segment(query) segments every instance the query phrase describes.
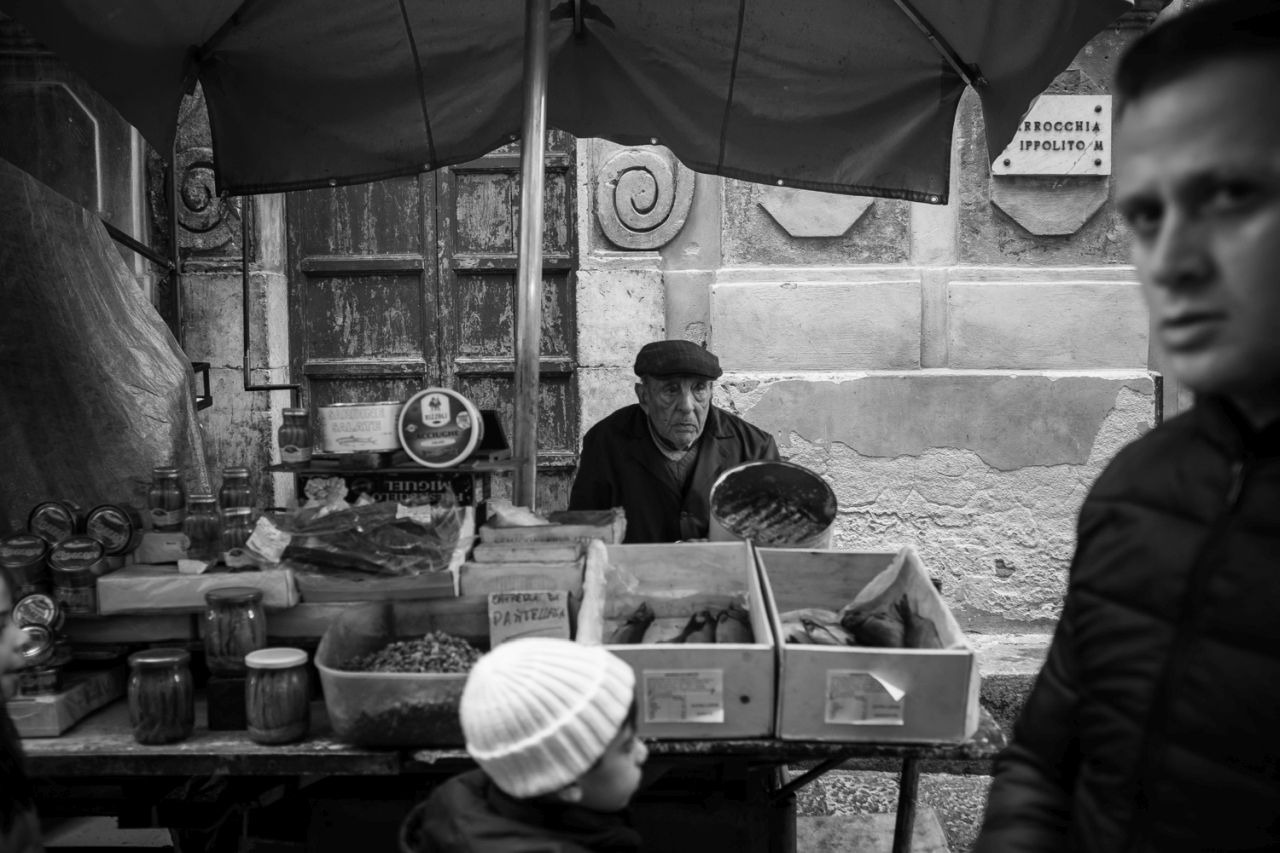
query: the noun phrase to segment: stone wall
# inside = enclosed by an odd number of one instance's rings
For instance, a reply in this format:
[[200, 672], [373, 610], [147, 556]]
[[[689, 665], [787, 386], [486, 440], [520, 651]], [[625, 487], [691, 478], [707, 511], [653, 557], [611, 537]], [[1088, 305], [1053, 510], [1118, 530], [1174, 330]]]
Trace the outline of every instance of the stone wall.
[[[633, 397], [630, 365], [640, 344], [662, 336], [706, 342], [727, 369], [715, 401], [775, 434], [784, 456], [819, 472], [832, 484], [841, 505], [833, 540], [840, 549], [916, 545], [966, 629], [979, 632], [1047, 632], [1056, 620], [1073, 545], [1076, 511], [1090, 484], [1118, 449], [1186, 402], [1176, 388], [1164, 388], [1149, 349], [1148, 322], [1106, 176], [992, 176], [976, 97], [966, 96], [957, 117], [949, 207], [823, 194], [691, 175], [661, 148], [626, 148], [594, 139], [579, 143], [579, 353], [583, 429]], [[1152, 19], [1152, 9], [1127, 15], [1087, 46], [1048, 91], [1104, 99], [1115, 57]]]

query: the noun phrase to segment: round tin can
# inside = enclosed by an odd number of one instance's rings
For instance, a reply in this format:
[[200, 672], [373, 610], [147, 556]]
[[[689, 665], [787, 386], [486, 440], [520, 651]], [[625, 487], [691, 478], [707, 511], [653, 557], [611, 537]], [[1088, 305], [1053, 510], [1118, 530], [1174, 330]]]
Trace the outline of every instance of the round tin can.
[[398, 450], [400, 446], [397, 430], [397, 423], [403, 404], [397, 400], [366, 403], [337, 403], [318, 407], [317, 414], [320, 430], [320, 441], [322, 450], [327, 453], [377, 452]]
[[399, 419], [400, 444], [410, 457], [423, 466], [437, 468], [453, 466], [469, 457], [478, 445], [483, 435], [483, 422], [478, 409], [466, 398], [457, 392], [442, 388], [427, 388], [411, 397], [402, 410]]
[[44, 627], [54, 632], [60, 630], [65, 621], [64, 615], [58, 604], [51, 595], [37, 593], [28, 595], [17, 601], [12, 612], [14, 621], [21, 627], [32, 625]]
[[24, 641], [19, 651], [24, 667], [36, 667], [44, 665], [54, 657], [54, 638], [52, 633], [48, 628], [38, 625], [25, 625], [20, 629], [25, 636]]
[[134, 507], [126, 505], [105, 504], [96, 507], [87, 514], [85, 525], [85, 534], [101, 542], [105, 554], [109, 556], [121, 556], [131, 552], [137, 548], [141, 541], [143, 526], [141, 515]]
[[15, 584], [12, 596], [15, 601], [33, 593], [49, 594], [52, 590], [51, 580], [46, 562], [48, 544], [44, 539], [33, 533], [19, 533], [0, 539], [0, 565], [9, 570]]
[[28, 696], [55, 694], [61, 689], [62, 677], [62, 668], [58, 666], [37, 666], [23, 669], [18, 671], [18, 689], [20, 694]]
[[77, 536], [60, 543], [51, 550], [48, 561], [53, 580], [54, 597], [68, 615], [91, 615], [97, 613], [97, 577], [108, 571], [102, 544], [89, 536]]
[[28, 530], [52, 545], [81, 532], [84, 519], [83, 512], [79, 505], [67, 500], [52, 500], [37, 504], [31, 511], [28, 517]]

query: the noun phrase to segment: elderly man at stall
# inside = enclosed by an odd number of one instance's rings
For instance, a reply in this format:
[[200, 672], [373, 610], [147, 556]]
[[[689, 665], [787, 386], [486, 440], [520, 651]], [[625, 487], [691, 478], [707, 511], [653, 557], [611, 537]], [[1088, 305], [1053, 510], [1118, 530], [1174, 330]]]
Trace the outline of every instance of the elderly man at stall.
[[717, 357], [703, 347], [685, 340], [663, 340], [644, 345], [636, 358], [634, 369], [640, 380], [635, 385], [638, 402], [613, 412], [587, 431], [568, 506], [572, 510], [605, 509], [621, 506], [626, 511], [626, 543], [667, 542], [708, 537], [710, 488], [721, 473], [745, 461], [780, 459], [775, 441], [768, 433], [711, 404], [713, 384], [723, 373]]

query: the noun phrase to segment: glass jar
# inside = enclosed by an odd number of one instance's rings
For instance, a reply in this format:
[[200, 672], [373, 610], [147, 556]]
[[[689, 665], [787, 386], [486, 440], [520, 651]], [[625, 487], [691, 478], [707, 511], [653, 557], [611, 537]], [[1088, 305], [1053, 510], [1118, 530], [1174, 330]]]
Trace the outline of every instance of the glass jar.
[[309, 462], [312, 458], [313, 440], [306, 408], [285, 408], [282, 413], [283, 421], [277, 433], [281, 462], [287, 464], [300, 464]]
[[221, 549], [224, 553], [231, 550], [243, 548], [253, 531], [255, 522], [252, 508], [246, 507], [234, 507], [223, 511], [221, 522], [222, 526], [220, 539]]
[[44, 538], [32, 533], [19, 533], [0, 539], [0, 567], [7, 569], [14, 584], [11, 596], [15, 601], [31, 594], [50, 594], [52, 590], [52, 580], [46, 561], [49, 546]]
[[222, 548], [222, 522], [219, 515], [214, 497], [210, 494], [194, 494], [189, 497], [187, 516], [183, 524], [183, 531], [188, 539], [187, 554], [189, 558], [207, 562], [218, 558]]
[[177, 468], [169, 467], [155, 467], [153, 471], [152, 484], [148, 492], [148, 506], [153, 528], [158, 531], [173, 532], [181, 531], [186, 509], [186, 491]]
[[294, 648], [269, 648], [252, 652], [245, 656], [246, 674], [245, 710], [248, 734], [253, 741], [264, 744], [283, 744], [300, 740], [308, 734], [310, 717], [310, 690], [306, 651]]
[[194, 727], [194, 686], [189, 666], [190, 656], [186, 650], [175, 648], [158, 648], [136, 652], [129, 657], [131, 670], [127, 690], [130, 719], [135, 740], [143, 744], [164, 744], [183, 740], [191, 735]]
[[266, 622], [262, 590], [249, 587], [222, 587], [205, 593], [206, 607], [204, 617], [204, 645], [208, 669], [214, 675], [242, 676], [245, 671], [245, 654], [266, 647]]
[[252, 507], [254, 502], [249, 479], [249, 470], [244, 467], [230, 467], [223, 470], [223, 479], [218, 495], [218, 504], [223, 510], [241, 507]]

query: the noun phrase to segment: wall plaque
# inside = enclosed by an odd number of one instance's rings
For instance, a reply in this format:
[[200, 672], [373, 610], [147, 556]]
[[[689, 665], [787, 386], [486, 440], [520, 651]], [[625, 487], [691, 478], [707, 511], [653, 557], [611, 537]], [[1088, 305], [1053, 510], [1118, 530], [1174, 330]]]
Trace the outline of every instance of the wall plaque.
[[1108, 95], [1042, 95], [1023, 119], [1013, 139], [992, 164], [992, 175], [1060, 175], [1106, 176], [1111, 174], [1112, 97]]

